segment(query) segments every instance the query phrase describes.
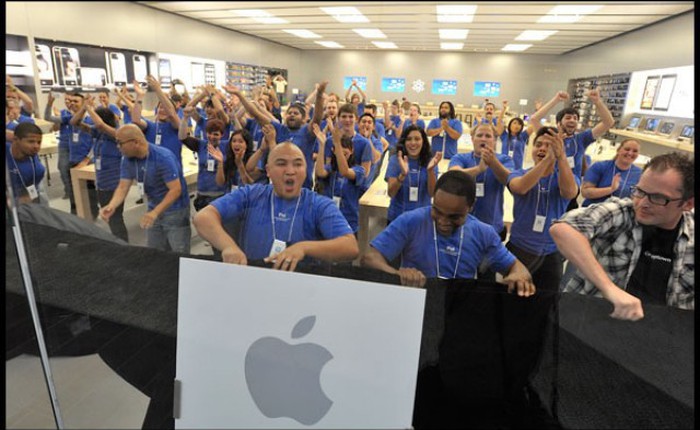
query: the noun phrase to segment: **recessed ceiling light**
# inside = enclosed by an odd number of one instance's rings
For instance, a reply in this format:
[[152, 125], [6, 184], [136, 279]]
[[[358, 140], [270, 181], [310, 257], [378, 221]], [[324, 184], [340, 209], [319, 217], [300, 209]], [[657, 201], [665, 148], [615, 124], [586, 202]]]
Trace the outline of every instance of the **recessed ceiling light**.
[[244, 10], [233, 10], [233, 12], [240, 16], [250, 18], [258, 22], [265, 24], [285, 24], [289, 22], [281, 18], [276, 17], [268, 12], [263, 10], [257, 9], [246, 9]]
[[440, 39], [456, 39], [461, 40], [466, 39], [469, 31], [468, 29], [439, 29]]
[[515, 38], [515, 40], [526, 41], [530, 40], [535, 41], [539, 41], [543, 40], [558, 32], [556, 31], [545, 31], [525, 30], [520, 35]]
[[440, 45], [442, 50], [460, 50], [464, 47], [464, 43], [450, 43], [442, 42]]
[[387, 37], [381, 30], [377, 29], [353, 29], [353, 31], [363, 37], [368, 38], [378, 39], [382, 39]]
[[507, 44], [500, 50], [505, 51], [522, 51], [526, 50], [532, 46], [531, 44]]
[[476, 52], [487, 52], [489, 51], [488, 48], [473, 48], [473, 51]]
[[292, 34], [301, 38], [321, 38], [323, 37], [313, 32], [308, 30], [298, 29], [286, 29], [282, 31]]
[[345, 47], [341, 45], [336, 42], [330, 41], [316, 41], [313, 43], [316, 43], [325, 47], [330, 48], [343, 48]]
[[437, 21], [443, 23], [472, 23], [477, 6], [473, 5], [436, 5], [437, 17]]
[[386, 42], [376, 41], [372, 41], [373, 44], [379, 48], [386, 49], [397, 49], [397, 46], [392, 42]]
[[580, 20], [583, 16], [595, 12], [603, 6], [597, 5], [560, 5], [553, 8], [544, 16], [538, 19], [537, 23], [572, 23]]
[[340, 22], [348, 23], [365, 22], [369, 22], [369, 19], [364, 16], [357, 8], [353, 7], [321, 7], [320, 9], [326, 13], [330, 15], [335, 19]]

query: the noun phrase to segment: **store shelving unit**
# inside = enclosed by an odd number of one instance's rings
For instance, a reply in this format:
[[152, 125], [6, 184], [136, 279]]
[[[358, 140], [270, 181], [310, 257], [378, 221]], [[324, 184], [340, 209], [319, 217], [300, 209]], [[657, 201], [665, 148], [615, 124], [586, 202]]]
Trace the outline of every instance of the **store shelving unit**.
[[[591, 128], [600, 121], [595, 105], [591, 103], [586, 95], [588, 90], [594, 89], [598, 89], [602, 99], [610, 111], [615, 121], [613, 128], [618, 128], [623, 115], [628, 92], [631, 74], [629, 73], [619, 73], [621, 74], [603, 75], [583, 78], [573, 79], [569, 81], [568, 90], [572, 97], [571, 103], [573, 108], [577, 110], [579, 114], [579, 122], [582, 129]], [[608, 134], [604, 137], [608, 138], [613, 137]]]

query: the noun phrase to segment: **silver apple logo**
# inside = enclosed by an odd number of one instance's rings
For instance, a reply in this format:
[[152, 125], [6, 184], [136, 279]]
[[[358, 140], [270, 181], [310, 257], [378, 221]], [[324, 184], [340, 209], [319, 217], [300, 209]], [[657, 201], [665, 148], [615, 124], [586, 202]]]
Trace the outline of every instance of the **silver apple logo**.
[[[327, 349], [317, 344], [307, 343], [291, 345], [278, 338], [272, 337], [263, 337], [252, 343], [247, 352], [245, 359], [245, 375], [248, 389], [256, 405], [263, 415], [269, 418], [289, 417], [304, 425], [314, 425], [326, 415], [333, 403], [324, 393], [320, 384], [320, 374], [324, 365], [334, 357]], [[316, 316], [308, 316], [298, 321], [291, 333], [293, 340], [309, 334], [315, 323]]]

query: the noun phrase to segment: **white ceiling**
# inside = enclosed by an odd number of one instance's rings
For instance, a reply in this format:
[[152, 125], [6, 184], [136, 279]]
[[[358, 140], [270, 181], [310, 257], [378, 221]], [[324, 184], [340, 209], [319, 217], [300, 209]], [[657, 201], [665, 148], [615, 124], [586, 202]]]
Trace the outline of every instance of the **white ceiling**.
[[[398, 50], [440, 51], [440, 42], [461, 42], [465, 45], [458, 51], [499, 53], [506, 44], [533, 44], [522, 54], [543, 54], [558, 55], [608, 39], [694, 9], [694, 1], [636, 2], [475, 2], [468, 3], [440, 2], [280, 2], [218, 2], [202, 1], [162, 2], [144, 1], [138, 3], [144, 5], [303, 50], [326, 49], [313, 41], [332, 41], [343, 45], [343, 49], [378, 50], [372, 40], [394, 42]], [[598, 10], [574, 23], [566, 24], [538, 23], [539, 19], [557, 5], [582, 5], [602, 6]], [[471, 23], [438, 23], [436, 5], [476, 5], [476, 11]], [[332, 6], [354, 6], [370, 21], [363, 23], [340, 23], [319, 8]], [[260, 9], [289, 22], [285, 24], [261, 24], [250, 18], [238, 16], [234, 10]], [[516, 37], [525, 30], [557, 30], [555, 34], [542, 41], [515, 41]], [[438, 29], [469, 29], [466, 40], [440, 40]], [[379, 29], [386, 35], [386, 39], [366, 39], [352, 30], [358, 28]], [[286, 29], [306, 29], [320, 35], [320, 39], [304, 39], [282, 31]]]

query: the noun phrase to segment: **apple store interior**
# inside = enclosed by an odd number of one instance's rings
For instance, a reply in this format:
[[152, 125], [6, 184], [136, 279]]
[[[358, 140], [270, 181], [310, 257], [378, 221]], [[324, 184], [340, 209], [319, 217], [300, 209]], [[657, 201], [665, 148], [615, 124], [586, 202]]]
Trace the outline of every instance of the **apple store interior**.
[[694, 2], [375, 2], [38, 2], [6, 1], [6, 429], [340, 428], [630, 428], [694, 428], [694, 180], [687, 167], [694, 165]]

